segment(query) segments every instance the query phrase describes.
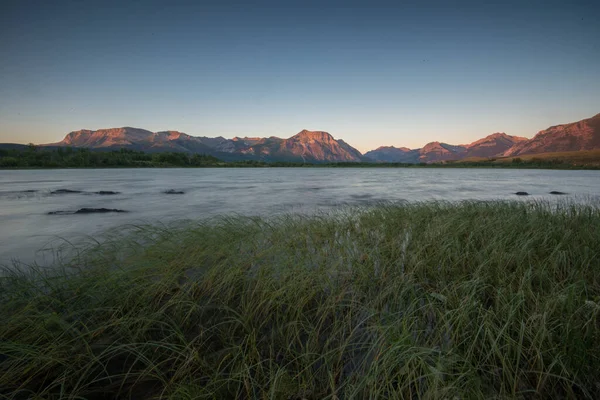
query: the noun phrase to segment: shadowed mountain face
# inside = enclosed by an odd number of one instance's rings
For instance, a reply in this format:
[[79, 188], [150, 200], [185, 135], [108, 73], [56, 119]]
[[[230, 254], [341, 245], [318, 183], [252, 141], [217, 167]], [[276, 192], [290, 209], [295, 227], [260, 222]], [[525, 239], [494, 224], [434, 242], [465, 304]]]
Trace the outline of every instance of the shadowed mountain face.
[[383, 146], [365, 153], [364, 156], [372, 161], [381, 162], [415, 163], [419, 162], [419, 149], [413, 150], [403, 147], [397, 148], [393, 146]]
[[222, 137], [213, 138], [192, 136], [176, 131], [155, 132], [129, 127], [105, 129], [95, 131], [87, 130], [82, 130], [69, 133], [61, 142], [51, 145], [62, 146], [69, 146], [96, 149], [109, 149], [124, 148], [149, 152], [158, 152], [171, 151], [209, 154], [229, 160], [242, 159], [256, 159], [274, 161], [346, 162], [354, 162], [363, 160], [360, 152], [341, 140], [335, 140], [328, 132], [304, 130], [288, 139], [283, 139], [275, 137], [265, 138], [240, 138], [226, 139]]
[[552, 152], [577, 151], [600, 149], [600, 113], [593, 117], [577, 122], [554, 126], [540, 132], [533, 138], [529, 140], [521, 142], [504, 152], [503, 155], [508, 156], [513, 156], [527, 154], [534, 154]]

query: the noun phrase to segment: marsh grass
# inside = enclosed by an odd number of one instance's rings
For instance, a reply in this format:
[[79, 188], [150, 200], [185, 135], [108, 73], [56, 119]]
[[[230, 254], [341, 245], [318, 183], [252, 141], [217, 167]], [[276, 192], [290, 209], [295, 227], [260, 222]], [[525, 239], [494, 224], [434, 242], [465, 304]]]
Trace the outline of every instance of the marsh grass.
[[69, 264], [49, 270], [33, 266], [8, 269], [0, 282], [0, 394], [6, 398], [80, 399], [149, 398], [335, 399], [400, 398], [600, 398], [600, 209], [595, 206], [515, 202], [466, 202], [455, 204], [437, 202], [376, 207], [311, 217], [290, 215], [270, 219], [227, 217], [169, 227], [133, 226], [112, 234], [85, 250]]

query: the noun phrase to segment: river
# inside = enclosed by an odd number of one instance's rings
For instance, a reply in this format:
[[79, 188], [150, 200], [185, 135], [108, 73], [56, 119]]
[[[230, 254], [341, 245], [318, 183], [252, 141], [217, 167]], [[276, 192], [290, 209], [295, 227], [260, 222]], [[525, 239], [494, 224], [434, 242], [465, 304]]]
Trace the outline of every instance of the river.
[[[600, 197], [600, 171], [488, 169], [358, 168], [207, 168], [203, 169], [79, 169], [57, 170], [0, 170], [0, 264], [8, 264], [15, 259], [46, 263], [52, 251], [42, 251], [89, 235], [94, 236], [107, 229], [130, 223], [168, 223], [175, 220], [205, 218], [219, 214], [270, 215], [287, 212], [310, 213], [338, 208], [345, 205], [370, 205], [382, 201], [469, 200], [517, 199], [521, 201], [535, 199], [578, 201], [598, 201]], [[126, 213], [85, 214], [69, 214], [83, 208], [125, 209]], [[515, 196], [516, 191], [527, 191], [531, 196]], [[550, 191], [567, 192], [565, 196], [549, 195]], [[164, 194], [170, 188], [185, 194]], [[100, 195], [99, 191], [120, 192], [114, 195]], [[67, 189], [80, 193], [51, 193]], [[66, 214], [48, 214], [62, 210]]]

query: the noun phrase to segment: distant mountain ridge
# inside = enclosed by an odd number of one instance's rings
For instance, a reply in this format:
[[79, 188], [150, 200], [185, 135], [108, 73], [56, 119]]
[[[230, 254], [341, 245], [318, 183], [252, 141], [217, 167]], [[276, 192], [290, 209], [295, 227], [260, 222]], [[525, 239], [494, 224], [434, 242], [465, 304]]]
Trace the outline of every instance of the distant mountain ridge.
[[363, 154], [341, 139], [336, 139], [328, 132], [303, 130], [287, 139], [276, 137], [236, 137], [229, 139], [222, 137], [196, 137], [177, 131], [167, 131], [153, 132], [142, 129], [129, 127], [92, 130], [82, 130], [71, 132], [61, 141], [43, 146], [69, 146], [96, 149], [115, 149], [122, 148], [150, 152], [163, 152], [168, 151], [209, 154], [227, 161], [246, 160], [318, 162], [369, 162], [430, 163], [481, 157], [485, 158], [554, 152], [561, 152], [600, 149], [600, 113], [593, 117], [576, 122], [554, 126], [539, 132], [531, 139], [499, 133], [492, 134], [466, 145], [454, 145], [436, 141], [428, 143], [420, 149], [410, 149], [405, 147], [383, 146]]
[[217, 146], [227, 140], [221, 137], [214, 138], [202, 137], [195, 137], [176, 131], [171, 131], [153, 132], [143, 129], [128, 127], [118, 128], [102, 129], [94, 131], [90, 130], [82, 130], [71, 132], [60, 142], [53, 144], [54, 145], [70, 146], [86, 148], [109, 148], [113, 147], [122, 148], [134, 148], [147, 151], [157, 150], [170, 151], [178, 151], [201, 152]]
[[398, 149], [394, 147], [383, 147], [367, 152], [365, 156], [377, 162], [435, 162], [464, 159], [474, 157], [490, 158], [554, 152], [568, 152], [600, 149], [600, 113], [590, 118], [575, 122], [553, 126], [537, 133], [532, 139], [508, 135], [504, 133], [495, 133], [470, 144], [454, 146], [446, 143], [434, 142], [426, 144], [423, 148], [410, 150], [405, 148]]
[[381, 147], [375, 150], [365, 153], [366, 157], [378, 162], [425, 163], [464, 159], [468, 157], [493, 157], [506, 151], [516, 144], [526, 140], [526, 138], [511, 136], [504, 133], [495, 133], [467, 145], [454, 145], [438, 142], [431, 142], [419, 149], [415, 149], [388, 147]]
[[303, 130], [288, 139], [282, 139], [277, 137], [261, 138], [240, 138], [226, 139], [222, 137], [211, 138], [207, 137], [197, 137], [176, 131], [153, 132], [138, 128], [125, 127], [97, 130], [82, 130], [71, 132], [60, 142], [50, 145], [55, 146], [69, 146], [96, 149], [107, 149], [124, 148], [149, 152], [158, 152], [171, 151], [210, 154], [227, 160], [248, 159], [279, 161], [336, 162], [356, 162], [364, 160], [360, 152], [342, 140], [337, 140], [327, 132]]

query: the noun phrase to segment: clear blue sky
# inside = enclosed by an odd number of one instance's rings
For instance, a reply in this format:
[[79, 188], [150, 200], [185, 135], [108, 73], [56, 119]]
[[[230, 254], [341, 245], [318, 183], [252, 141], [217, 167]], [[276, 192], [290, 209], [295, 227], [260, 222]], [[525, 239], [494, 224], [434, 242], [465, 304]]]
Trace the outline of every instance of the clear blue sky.
[[0, 6], [0, 142], [43, 143], [58, 141], [71, 130], [132, 126], [154, 131], [172, 129], [200, 136], [291, 136], [302, 129], [325, 130], [364, 151], [383, 145], [419, 147], [434, 139], [454, 144], [467, 143], [497, 131], [529, 137], [548, 126], [587, 118], [600, 112], [600, 6], [597, 1], [409, 1], [277, 2], [221, 1], [53, 1], [3, 0]]

